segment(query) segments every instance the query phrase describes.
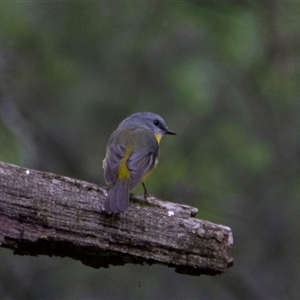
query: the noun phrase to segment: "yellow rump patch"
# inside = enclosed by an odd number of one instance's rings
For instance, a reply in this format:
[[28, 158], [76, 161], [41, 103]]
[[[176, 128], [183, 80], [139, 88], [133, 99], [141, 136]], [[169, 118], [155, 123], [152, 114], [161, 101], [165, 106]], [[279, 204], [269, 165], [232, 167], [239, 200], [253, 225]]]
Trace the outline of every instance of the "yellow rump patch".
[[120, 165], [118, 175], [118, 179], [122, 180], [129, 179], [131, 176], [130, 171], [127, 166], [127, 161], [131, 151], [129, 150], [131, 149], [126, 149], [125, 155], [122, 159]]

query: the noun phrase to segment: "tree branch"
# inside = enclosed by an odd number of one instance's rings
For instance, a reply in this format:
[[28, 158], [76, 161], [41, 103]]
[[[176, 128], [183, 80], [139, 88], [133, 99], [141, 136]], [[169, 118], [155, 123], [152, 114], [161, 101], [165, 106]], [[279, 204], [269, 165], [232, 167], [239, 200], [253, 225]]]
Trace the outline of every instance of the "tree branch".
[[115, 215], [108, 215], [102, 211], [102, 207], [104, 199], [103, 189], [96, 185], [82, 181], [49, 173], [45, 173], [0, 162], [0, 245], [14, 250], [14, 253], [22, 255], [44, 255], [74, 258], [89, 266], [97, 268], [128, 263], [141, 264], [162, 264], [176, 268], [177, 272], [194, 275], [207, 274], [214, 275], [224, 272], [233, 265], [233, 260], [227, 253], [233, 242], [232, 233], [230, 228], [194, 218], [198, 211], [196, 208], [164, 201], [151, 197], [146, 201], [141, 197], [132, 195], [130, 208], [125, 214]]

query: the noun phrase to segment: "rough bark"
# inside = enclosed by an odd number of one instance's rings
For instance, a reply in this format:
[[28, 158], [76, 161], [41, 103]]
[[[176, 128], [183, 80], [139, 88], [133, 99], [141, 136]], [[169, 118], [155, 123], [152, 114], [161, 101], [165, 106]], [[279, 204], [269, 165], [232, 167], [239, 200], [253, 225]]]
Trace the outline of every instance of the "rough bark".
[[130, 208], [125, 214], [115, 215], [107, 215], [102, 209], [104, 198], [104, 189], [94, 184], [49, 173], [45, 173], [0, 162], [0, 245], [14, 250], [14, 253], [22, 255], [41, 255], [71, 257], [89, 266], [97, 268], [128, 263], [143, 264], [162, 264], [175, 268], [177, 272], [194, 275], [207, 274], [214, 275], [224, 272], [233, 265], [233, 259], [227, 254], [233, 243], [232, 232], [228, 227], [195, 218], [197, 212], [196, 208], [164, 201], [151, 197], [147, 201], [140, 197], [132, 195]]

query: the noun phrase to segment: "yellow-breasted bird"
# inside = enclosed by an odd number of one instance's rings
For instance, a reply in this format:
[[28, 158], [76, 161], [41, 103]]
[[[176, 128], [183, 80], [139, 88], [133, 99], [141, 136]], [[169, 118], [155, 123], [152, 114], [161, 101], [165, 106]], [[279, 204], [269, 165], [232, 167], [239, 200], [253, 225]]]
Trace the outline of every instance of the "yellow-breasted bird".
[[104, 210], [108, 213], [118, 213], [125, 212], [129, 206], [129, 192], [142, 182], [144, 189], [144, 194], [147, 198], [148, 193], [144, 183], [145, 178], [152, 172], [158, 162], [159, 148], [159, 144], [162, 138], [166, 134], [175, 135], [176, 133], [168, 129], [164, 120], [161, 116], [150, 112], [139, 112], [130, 116], [121, 122], [117, 129], [113, 132], [109, 139], [105, 158], [103, 161], [104, 174], [105, 180], [109, 187], [108, 193], [104, 205]]

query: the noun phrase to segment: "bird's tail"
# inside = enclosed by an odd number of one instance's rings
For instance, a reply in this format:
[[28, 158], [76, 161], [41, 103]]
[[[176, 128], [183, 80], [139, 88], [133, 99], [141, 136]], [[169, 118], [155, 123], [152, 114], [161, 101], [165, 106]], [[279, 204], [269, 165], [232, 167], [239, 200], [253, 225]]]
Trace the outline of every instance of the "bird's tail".
[[129, 189], [130, 181], [128, 180], [117, 180], [111, 187], [105, 200], [104, 205], [104, 210], [108, 213], [122, 213], [126, 211], [128, 209], [129, 205]]

